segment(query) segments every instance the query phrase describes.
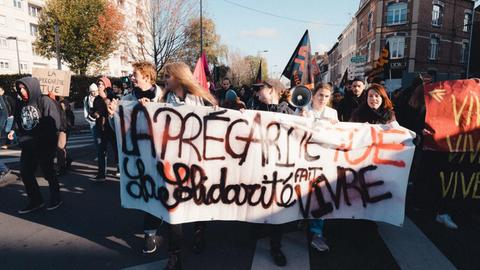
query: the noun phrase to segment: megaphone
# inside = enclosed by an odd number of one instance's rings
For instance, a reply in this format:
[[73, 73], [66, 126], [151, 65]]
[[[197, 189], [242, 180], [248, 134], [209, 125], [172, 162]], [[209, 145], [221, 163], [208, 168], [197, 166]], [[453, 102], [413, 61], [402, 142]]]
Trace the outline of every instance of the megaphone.
[[293, 87], [290, 91], [291, 97], [291, 99], [290, 103], [295, 107], [301, 108], [306, 106], [310, 103], [312, 98], [312, 94], [310, 90], [306, 87], [301, 85]]

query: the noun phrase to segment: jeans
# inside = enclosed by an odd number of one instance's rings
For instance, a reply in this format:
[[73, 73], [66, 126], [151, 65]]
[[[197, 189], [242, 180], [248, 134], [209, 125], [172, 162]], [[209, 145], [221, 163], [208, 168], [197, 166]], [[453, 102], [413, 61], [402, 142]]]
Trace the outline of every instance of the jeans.
[[9, 168], [5, 165], [6, 164], [0, 161], [0, 174], [5, 173], [9, 171]]
[[98, 133], [96, 125], [95, 124], [91, 125], [93, 124], [90, 125], [90, 130], [93, 140], [93, 142], [95, 146], [97, 153], [97, 158], [98, 156], [99, 148], [98, 137]]
[[106, 167], [107, 163], [107, 145], [110, 144], [114, 153], [114, 160], [118, 171], [118, 155], [116, 139], [114, 132], [106, 131], [100, 136], [98, 140], [99, 140], [98, 149], [99, 147], [98, 156], [98, 175], [104, 177], [106, 176], [106, 171], [107, 171]]
[[309, 220], [310, 229], [308, 230], [314, 234], [318, 234], [323, 235], [324, 224], [324, 220], [322, 219], [312, 219], [314, 220]]

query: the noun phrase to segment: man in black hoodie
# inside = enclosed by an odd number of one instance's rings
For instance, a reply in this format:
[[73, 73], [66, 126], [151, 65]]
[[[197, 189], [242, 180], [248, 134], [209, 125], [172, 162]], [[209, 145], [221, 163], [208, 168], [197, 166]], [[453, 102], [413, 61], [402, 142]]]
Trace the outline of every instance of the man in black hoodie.
[[[15, 116], [15, 128], [21, 149], [20, 168], [21, 177], [30, 201], [26, 207], [18, 212], [21, 214], [29, 213], [42, 208], [44, 204], [35, 175], [35, 171], [38, 165], [42, 169], [45, 179], [49, 182], [50, 194], [50, 200], [46, 210], [52, 210], [57, 208], [61, 205], [60, 190], [59, 185], [54, 168], [54, 160], [58, 138], [57, 133], [60, 127], [60, 113], [55, 103], [55, 101], [41, 93], [40, 86], [38, 79], [30, 77], [25, 77], [15, 82], [16, 89], [22, 100], [18, 111]], [[8, 135], [12, 140], [14, 131], [11, 131]]]
[[365, 84], [362, 78], [357, 77], [353, 81], [351, 87], [351, 91], [347, 91], [344, 97], [338, 105], [338, 112], [339, 120], [345, 122], [349, 122], [351, 118], [352, 113], [357, 109], [360, 104], [366, 100], [366, 94], [364, 90], [365, 88]]

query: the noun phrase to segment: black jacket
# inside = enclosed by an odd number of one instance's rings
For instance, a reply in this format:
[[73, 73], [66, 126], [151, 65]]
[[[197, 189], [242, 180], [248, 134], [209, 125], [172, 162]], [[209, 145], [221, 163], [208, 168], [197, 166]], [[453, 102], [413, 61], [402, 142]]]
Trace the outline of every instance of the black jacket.
[[109, 122], [109, 118], [107, 101], [103, 99], [99, 94], [98, 96], [96, 96], [93, 102], [92, 114], [93, 116], [96, 120], [96, 127], [99, 134], [103, 136], [103, 135], [107, 134], [112, 133], [114, 132]]
[[340, 102], [338, 105], [338, 116], [340, 121], [347, 122], [351, 119], [352, 114], [359, 106], [361, 104], [366, 101], [366, 91], [364, 90], [361, 95], [360, 97], [355, 96], [351, 91], [346, 92], [345, 96]]
[[28, 100], [19, 102], [18, 110], [15, 116], [15, 129], [18, 137], [19, 143], [22, 148], [55, 149], [58, 140], [57, 135], [61, 123], [60, 114], [56, 102], [47, 96], [42, 95], [38, 79], [31, 77], [25, 77], [15, 82], [17, 91], [20, 91], [19, 84], [24, 84], [28, 94]]
[[370, 108], [365, 102], [353, 112], [351, 117], [350, 122], [356, 122], [365, 123], [367, 122], [371, 124], [386, 124], [396, 120], [395, 118], [395, 114], [393, 110], [387, 110], [382, 107], [377, 110]]
[[254, 108], [257, 110], [264, 111], [276, 112], [278, 113], [291, 114], [295, 114], [295, 111], [290, 108], [288, 103], [284, 101], [277, 104], [270, 104], [268, 105], [260, 102], [258, 106], [259, 107]]

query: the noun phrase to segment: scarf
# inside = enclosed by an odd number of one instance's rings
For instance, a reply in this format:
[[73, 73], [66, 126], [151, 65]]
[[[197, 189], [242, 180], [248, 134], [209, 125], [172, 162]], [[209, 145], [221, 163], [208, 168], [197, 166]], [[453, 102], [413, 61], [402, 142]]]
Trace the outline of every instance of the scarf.
[[139, 88], [140, 87], [135, 87], [133, 90], [133, 95], [138, 99], [146, 98], [150, 100], [151, 100], [155, 99], [156, 95], [156, 87], [154, 86], [153, 85], [150, 89], [145, 91]]

